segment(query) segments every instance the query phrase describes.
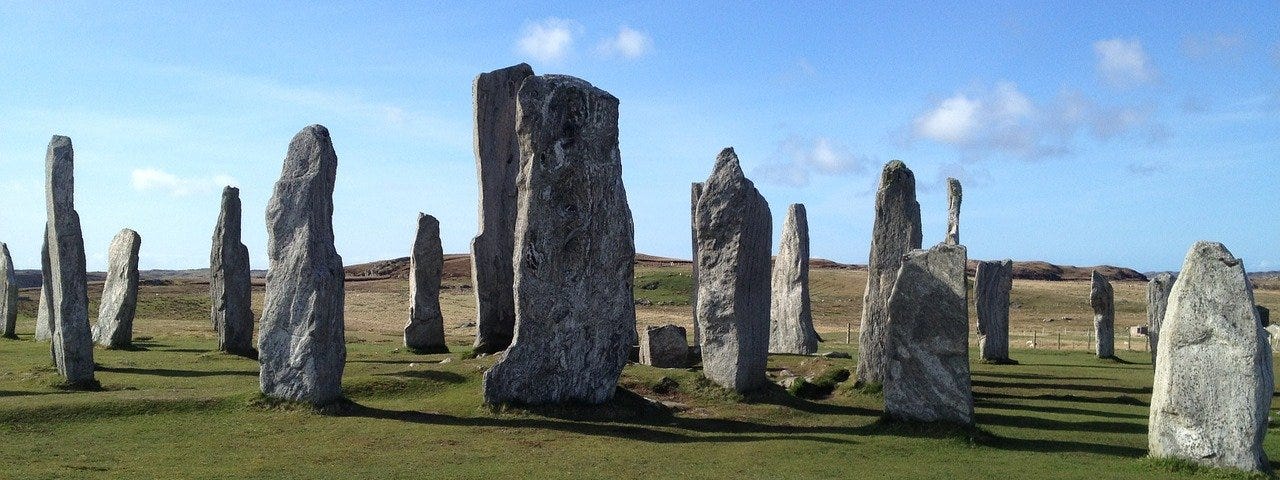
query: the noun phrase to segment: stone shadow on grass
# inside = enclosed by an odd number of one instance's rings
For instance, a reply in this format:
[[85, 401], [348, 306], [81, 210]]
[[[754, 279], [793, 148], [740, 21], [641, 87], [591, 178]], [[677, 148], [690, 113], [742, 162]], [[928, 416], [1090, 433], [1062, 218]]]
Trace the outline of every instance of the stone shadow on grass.
[[994, 399], [1006, 399], [1019, 401], [1036, 400], [1066, 402], [1095, 403], [1137, 406], [1141, 407], [1149, 407], [1147, 403], [1131, 396], [1121, 395], [1110, 397], [1090, 397], [1064, 394], [1015, 395], [991, 392], [974, 392], [975, 399], [989, 400]]
[[987, 431], [980, 427], [987, 419], [980, 413], [974, 416], [979, 426], [970, 426], [942, 422], [934, 423], [923, 423], [900, 421], [886, 415], [872, 423], [856, 429], [858, 434], [923, 438], [950, 439], [974, 445], [1006, 450], [1046, 453], [1077, 452], [1138, 458], [1143, 456], [1147, 453], [1145, 449], [1097, 443], [1004, 437]]
[[1053, 413], [1071, 415], [1078, 415], [1095, 416], [1109, 418], [1117, 418], [1148, 419], [1148, 414], [1138, 414], [1120, 413], [1108, 411], [1066, 407], [1033, 405], [1029, 405], [1010, 403], [1005, 403], [976, 399], [975, 406], [979, 408], [985, 408], [1001, 410], [1015, 410], [1042, 413]]
[[1053, 383], [984, 380], [972, 379], [971, 383], [973, 387], [1054, 390], [1075, 390], [1091, 392], [1105, 392], [1125, 394], [1151, 394], [1151, 387], [1126, 387], [1109, 385]]
[[102, 372], [151, 375], [166, 377], [186, 378], [220, 376], [258, 376], [260, 372], [254, 371], [226, 370], [208, 370], [210, 371], [154, 368], [114, 367], [98, 366], [97, 370]]
[[989, 372], [975, 371], [971, 371], [971, 376], [976, 377], [990, 377], [998, 379], [1004, 379], [1008, 378], [1028, 380], [1087, 380], [1114, 381], [1110, 378], [1100, 377], [1087, 377], [1061, 376], [1025, 373]]
[[1147, 424], [1143, 423], [1115, 422], [1101, 421], [1070, 421], [1056, 420], [1039, 417], [1006, 415], [994, 413], [975, 413], [975, 421], [981, 425], [995, 425], [1043, 430], [1068, 431], [1086, 433], [1101, 432], [1108, 433], [1141, 434], [1147, 433]]

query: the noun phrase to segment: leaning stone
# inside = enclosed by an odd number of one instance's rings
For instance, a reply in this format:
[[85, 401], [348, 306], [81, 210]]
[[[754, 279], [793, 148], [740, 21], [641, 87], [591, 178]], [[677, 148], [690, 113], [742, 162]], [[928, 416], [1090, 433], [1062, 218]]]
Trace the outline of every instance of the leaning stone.
[[694, 345], [700, 345], [700, 327], [697, 317], [697, 286], [699, 282], [698, 262], [697, 219], [697, 213], [696, 209], [699, 198], [703, 191], [703, 183], [699, 182], [692, 182], [691, 187], [691, 233], [692, 237], [691, 242], [692, 248], [691, 265], [692, 271], [691, 275], [693, 288], [691, 292], [691, 300], [693, 339]]
[[419, 213], [415, 238], [410, 257], [410, 283], [409, 287], [410, 307], [410, 319], [404, 330], [403, 340], [406, 347], [420, 353], [448, 353], [439, 298], [443, 263], [443, 255], [440, 237], [440, 228], [438, 220], [433, 216]]
[[771, 216], [767, 202], [741, 170], [737, 156], [732, 148], [726, 148], [717, 157], [715, 169], [706, 182], [696, 208], [697, 216], [698, 256], [694, 261], [698, 266], [697, 318], [701, 329], [701, 356], [704, 376], [722, 386], [742, 393], [767, 385], [766, 369], [769, 340], [769, 325], [771, 238]]
[[1168, 300], [1168, 308], [1163, 320], [1150, 409], [1148, 442], [1151, 456], [1179, 458], [1214, 467], [1227, 467], [1250, 471], [1270, 471], [1270, 465], [1263, 448], [1274, 390], [1271, 352], [1265, 331], [1256, 317], [1253, 294], [1242, 261], [1236, 258], [1219, 242], [1197, 242], [1188, 253]]
[[1147, 334], [1153, 365], [1157, 358], [1159, 334], [1163, 318], [1167, 309], [1168, 298], [1176, 277], [1169, 273], [1160, 273], [1150, 279], [1147, 288], [1147, 319], [1148, 325]]
[[1114, 358], [1114, 301], [1113, 288], [1109, 281], [1095, 270], [1091, 277], [1090, 303], [1094, 313], [1095, 343], [1095, 352], [1099, 358]]
[[622, 166], [618, 142], [618, 98], [578, 78], [561, 75], [528, 76], [519, 89], [517, 130], [521, 153], [514, 257], [516, 325], [515, 338], [497, 363], [484, 375], [483, 390], [486, 403], [548, 404], [574, 402], [597, 404], [612, 399], [630, 349], [637, 342], [633, 291], [634, 231], [622, 177]]
[[50, 274], [48, 282], [50, 303], [49, 314], [52, 320], [52, 351], [57, 369], [69, 385], [82, 388], [92, 388], [98, 384], [94, 377], [93, 340], [88, 315], [87, 279], [85, 253], [78, 214], [74, 208], [74, 155], [71, 140], [64, 136], [54, 136], [49, 144], [46, 160], [47, 256], [42, 269]]
[[803, 204], [791, 204], [783, 226], [779, 251], [772, 268], [769, 349], [770, 353], [811, 355], [817, 351], [818, 336], [813, 326], [809, 290], [809, 240], [806, 210]]
[[855, 380], [861, 384], [880, 384], [884, 382], [887, 354], [885, 344], [888, 319], [888, 301], [904, 255], [914, 249], [919, 249], [922, 243], [920, 209], [916, 200], [914, 174], [900, 161], [894, 160], [885, 165], [881, 177], [875, 205], [875, 216], [868, 265], [868, 278], [864, 294], [859, 336], [859, 358]]
[[15, 272], [9, 250], [6, 243], [0, 243], [0, 336], [16, 339], [16, 322], [18, 306], [18, 286]]
[[321, 405], [332, 403], [341, 397], [341, 382], [346, 354], [344, 324], [344, 272], [341, 258], [335, 249], [332, 216], [337, 159], [328, 130], [320, 125], [311, 125], [299, 132], [291, 141], [281, 174], [267, 207], [268, 269], [263, 313], [258, 341], [261, 390], [266, 396]]
[[108, 251], [108, 266], [99, 310], [98, 321], [93, 330], [95, 343], [112, 348], [127, 347], [132, 345], [132, 336], [133, 322], [136, 309], [139, 276], [138, 269], [138, 257], [141, 239], [137, 232], [126, 228], [121, 231], [113, 238]]
[[980, 357], [987, 361], [1001, 363], [1010, 362], [1008, 348], [1009, 308], [1012, 283], [1012, 260], [984, 261], [978, 263], [975, 276], [976, 313], [978, 317], [977, 332], [979, 336]]
[[478, 75], [473, 83], [473, 94], [475, 121], [474, 140], [479, 196], [479, 233], [471, 243], [473, 288], [477, 303], [477, 332], [473, 351], [480, 353], [494, 353], [505, 349], [511, 342], [515, 324], [513, 254], [517, 208], [517, 177], [521, 168], [520, 150], [516, 133], [517, 113], [517, 93], [523, 81], [534, 74], [529, 64], [521, 64]]
[[51, 340], [53, 330], [52, 317], [49, 312], [52, 304], [50, 282], [51, 274], [48, 269], [47, 224], [43, 236], [41, 251], [42, 272], [41, 277], [41, 286], [37, 300], [38, 305], [34, 337], [36, 341]]
[[972, 425], [974, 407], [970, 378], [968, 344], [967, 292], [965, 284], [966, 247], [944, 243], [927, 250], [913, 250], [904, 257], [889, 303], [888, 345], [888, 363], [883, 390], [886, 413], [896, 419], [917, 422], [943, 422]]
[[948, 194], [948, 229], [945, 243], [953, 245], [959, 245], [959, 221], [962, 196], [962, 189], [959, 180], [952, 178], [947, 178]]
[[645, 328], [640, 334], [639, 363], [661, 368], [684, 368], [688, 366], [688, 357], [689, 351], [685, 328], [675, 325], [664, 325], [659, 327], [651, 326]]
[[211, 242], [210, 265], [211, 320], [218, 337], [218, 350], [234, 354], [252, 356], [256, 354], [253, 345], [254, 316], [251, 307], [251, 276], [248, 249], [241, 241], [241, 204], [238, 187], [225, 186], [222, 194], [220, 211]]

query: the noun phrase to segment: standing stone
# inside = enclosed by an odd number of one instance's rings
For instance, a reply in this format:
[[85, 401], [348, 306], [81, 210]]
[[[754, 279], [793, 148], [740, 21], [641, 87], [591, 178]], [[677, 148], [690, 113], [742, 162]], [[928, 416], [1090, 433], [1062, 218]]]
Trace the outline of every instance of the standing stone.
[[683, 327], [675, 325], [664, 325], [662, 326], [648, 326], [640, 335], [640, 344], [639, 363], [661, 368], [684, 368], [688, 366], [689, 347], [687, 342], [686, 331]]
[[916, 200], [914, 175], [902, 161], [894, 160], [885, 165], [877, 192], [873, 230], [868, 265], [868, 278], [864, 295], [859, 337], [859, 358], [855, 380], [860, 384], [880, 384], [884, 382], [887, 357], [886, 348], [886, 328], [888, 321], [888, 301], [904, 255], [914, 249], [920, 249], [922, 242], [920, 208]]
[[779, 251], [772, 268], [769, 347], [769, 353], [777, 353], [811, 355], [817, 352], [818, 336], [813, 326], [809, 290], [809, 240], [806, 210], [803, 204], [791, 204], [784, 222]]
[[886, 413], [896, 419], [917, 422], [943, 422], [972, 425], [974, 407], [970, 379], [968, 343], [967, 291], [965, 283], [966, 247], [944, 243], [927, 250], [913, 250], [905, 256], [895, 283], [889, 303], [888, 342], [888, 361], [883, 390]]
[[141, 239], [137, 232], [127, 228], [121, 230], [112, 240], [108, 253], [108, 266], [99, 310], [98, 321], [93, 330], [95, 343], [112, 348], [132, 346], [132, 326], [136, 310], [139, 277], [138, 261]]
[[49, 273], [48, 282], [50, 302], [49, 313], [52, 320], [52, 351], [57, 369], [69, 385], [81, 388], [93, 388], [99, 383], [94, 379], [93, 340], [88, 315], [87, 279], [85, 253], [78, 214], [74, 208], [74, 162], [73, 147], [69, 137], [54, 135], [49, 145], [46, 158], [47, 257], [42, 269]]
[[410, 257], [410, 282], [409, 286], [410, 306], [410, 319], [404, 330], [404, 345], [409, 349], [422, 353], [448, 353], [445, 341], [444, 325], [440, 306], [439, 295], [443, 265], [443, 254], [438, 220], [433, 216], [419, 213], [417, 229]]
[[219, 217], [213, 234], [210, 258], [210, 272], [211, 320], [218, 337], [218, 349], [228, 353], [251, 356], [255, 355], [253, 344], [254, 317], [251, 308], [251, 280], [250, 263], [247, 248], [241, 241], [241, 204], [238, 187], [225, 186], [223, 190]]
[[344, 331], [344, 273], [341, 258], [335, 250], [332, 224], [333, 200], [337, 159], [328, 130], [322, 125], [311, 125], [299, 132], [291, 141], [281, 174], [266, 212], [269, 267], [266, 284], [264, 306], [258, 341], [261, 391], [267, 396], [322, 405], [338, 400], [341, 395], [341, 382], [346, 354]]
[[693, 287], [691, 291], [691, 300], [693, 339], [694, 345], [700, 345], [700, 328], [697, 315], [698, 306], [697, 295], [699, 281], [698, 256], [697, 225], [697, 204], [703, 190], [703, 184], [700, 182], [693, 182], [691, 186], [691, 231], [692, 237], [691, 242], [692, 248], [691, 265], [692, 271], [691, 275]]
[[474, 345], [475, 353], [494, 353], [505, 349], [512, 341], [515, 322], [513, 258], [517, 209], [517, 177], [521, 168], [520, 149], [516, 133], [517, 113], [517, 93], [525, 79], [533, 75], [531, 66], [521, 64], [478, 75], [473, 83], [473, 95], [475, 119], [474, 139], [479, 195], [479, 232], [471, 244], [473, 281], [477, 304], [477, 333]]
[[698, 294], [697, 317], [701, 330], [700, 342], [704, 376], [721, 386], [743, 392], [756, 389], [768, 383], [765, 375], [769, 345], [771, 230], [771, 216], [767, 202], [741, 170], [738, 158], [732, 148], [726, 148], [718, 155], [714, 171], [705, 183], [697, 207]]
[[1114, 301], [1113, 288], [1109, 281], [1095, 270], [1092, 274], [1091, 281], [1090, 302], [1094, 313], [1095, 343], [1095, 352], [1099, 358], [1114, 358]]
[[984, 261], [978, 263], [975, 276], [976, 311], [978, 318], [977, 332], [979, 336], [980, 356], [983, 360], [998, 363], [1009, 363], [1008, 340], [1010, 295], [1012, 284], [1012, 260]]
[[953, 245], [959, 245], [959, 221], [962, 196], [962, 192], [961, 185], [958, 179], [952, 178], [947, 178], [948, 194], [948, 229], [945, 243]]
[[1168, 300], [1168, 308], [1162, 323], [1149, 417], [1149, 447], [1151, 456], [1180, 458], [1205, 465], [1268, 472], [1271, 466], [1263, 449], [1273, 391], [1272, 354], [1267, 342], [1267, 335], [1256, 317], [1253, 294], [1242, 261], [1234, 257], [1221, 243], [1197, 242], [1188, 253]]
[[16, 339], [16, 321], [18, 310], [18, 288], [16, 276], [9, 250], [6, 243], [0, 243], [0, 336]]
[[578, 78], [561, 75], [527, 77], [519, 90], [517, 127], [521, 159], [514, 257], [516, 325], [515, 339], [499, 360], [483, 377], [484, 400], [491, 404], [509, 403], [540, 404], [575, 402], [597, 404], [611, 399], [615, 392], [620, 375], [637, 340], [633, 291], [634, 231], [623, 182], [618, 137], [618, 98]]
[[1168, 298], [1176, 278], [1171, 273], [1160, 273], [1151, 278], [1147, 287], [1147, 303], [1148, 341], [1153, 364], [1156, 362], [1160, 329], [1167, 308]]
[[48, 229], [46, 223], [41, 250], [41, 286], [38, 297], [38, 306], [34, 339], [39, 341], [52, 340], [53, 325], [50, 310], [52, 303], [50, 282], [51, 274], [48, 268], [48, 248], [47, 235]]

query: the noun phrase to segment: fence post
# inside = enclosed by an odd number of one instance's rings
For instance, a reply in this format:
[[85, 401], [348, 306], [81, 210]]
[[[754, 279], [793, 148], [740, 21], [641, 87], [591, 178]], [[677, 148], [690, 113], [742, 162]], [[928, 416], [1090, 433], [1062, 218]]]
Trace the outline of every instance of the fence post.
[[851, 344], [851, 322], [847, 322], [846, 325], [846, 344]]
[[1061, 335], [1061, 331], [1060, 331], [1058, 332], [1057, 333], [1057, 349], [1060, 350], [1062, 349]]

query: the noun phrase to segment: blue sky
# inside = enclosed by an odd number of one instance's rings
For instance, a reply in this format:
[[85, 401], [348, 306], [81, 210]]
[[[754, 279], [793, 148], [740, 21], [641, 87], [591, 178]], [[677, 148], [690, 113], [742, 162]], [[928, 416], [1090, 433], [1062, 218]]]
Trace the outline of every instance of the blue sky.
[[1280, 270], [1280, 4], [1273, 2], [1158, 3], [1014, 2], [938, 7], [932, 2], [772, 2], [767, 5], [662, 2], [621, 5], [565, 3], [492, 6], [483, 3], [148, 3], [0, 2], [0, 241], [8, 242], [18, 268], [38, 268], [43, 209], [43, 157], [51, 134], [69, 135], [75, 144], [77, 201], [91, 269], [103, 269], [110, 237], [125, 226], [142, 234], [142, 268], [192, 268], [206, 265], [222, 184], [237, 184], [244, 200], [244, 237], [255, 268], [266, 268], [264, 211], [291, 135], [312, 122], [329, 127], [339, 156], [334, 223], [338, 250], [348, 264], [408, 255], [418, 210], [439, 217], [446, 252], [465, 252], [477, 226], [470, 83], [476, 74], [525, 61], [538, 73], [565, 73], [583, 78], [621, 98], [620, 142], [638, 252], [688, 258], [689, 183], [707, 178], [719, 149], [732, 145], [774, 211], [775, 243], [788, 203], [807, 204], [813, 256], [865, 264], [878, 171], [887, 160], [902, 159], [917, 174], [926, 245], [943, 240], [946, 219], [945, 176], [957, 176], [965, 184], [961, 237], [973, 259], [1034, 259], [1074, 265], [1115, 264], [1144, 270], [1177, 269], [1194, 240], [1221, 240], [1253, 270]]

